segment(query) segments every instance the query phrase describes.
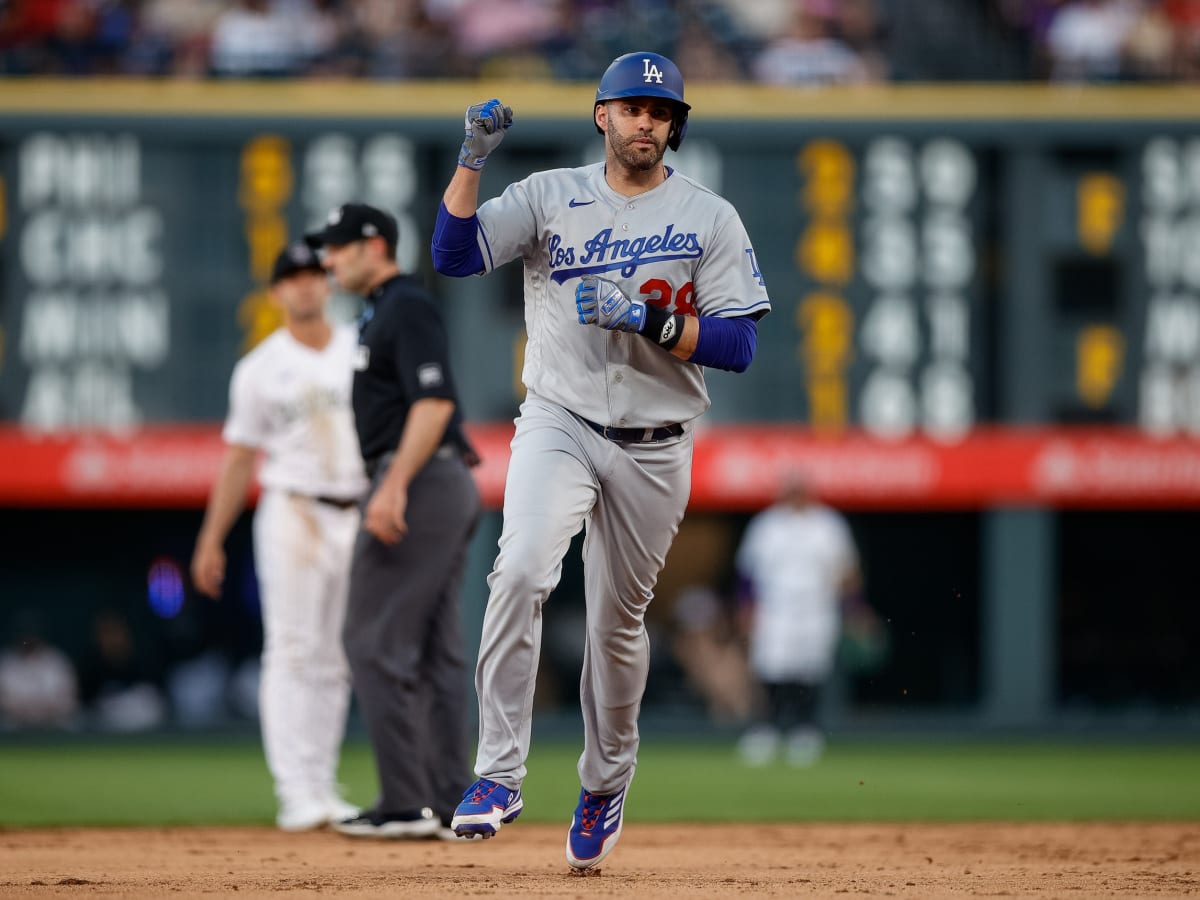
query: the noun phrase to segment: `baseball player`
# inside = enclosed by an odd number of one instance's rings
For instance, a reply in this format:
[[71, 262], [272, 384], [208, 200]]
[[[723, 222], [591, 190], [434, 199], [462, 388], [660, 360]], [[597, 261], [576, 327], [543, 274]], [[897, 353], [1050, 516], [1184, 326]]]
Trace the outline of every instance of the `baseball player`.
[[648, 639], [643, 619], [689, 497], [693, 421], [709, 407], [702, 367], [744, 371], [753, 359], [758, 321], [771, 307], [744, 225], [730, 203], [663, 163], [666, 148], [678, 149], [686, 133], [689, 107], [678, 67], [660, 54], [639, 51], [615, 59], [600, 79], [592, 117], [605, 142], [604, 163], [539, 172], [507, 187], [499, 197], [477, 205], [482, 168], [513, 122], [512, 110], [495, 99], [469, 107], [457, 169], [445, 192], [431, 245], [436, 270], [456, 277], [486, 273], [515, 258], [523, 260], [528, 341], [522, 376], [528, 392], [517, 421], [506, 485], [500, 550], [492, 572], [476, 677], [480, 714], [476, 780], [465, 793], [451, 824], [457, 834], [491, 836], [520, 813], [541, 634], [541, 608], [560, 577], [562, 559], [573, 536], [584, 528], [586, 641], [581, 682], [584, 746], [578, 767], [582, 786], [566, 844], [567, 862], [578, 870], [596, 866], [611, 852], [619, 836], [638, 749], [637, 719], [648, 671]]
[[253, 540], [264, 632], [260, 689], [260, 714], [265, 753], [278, 801], [277, 825], [287, 831], [307, 830], [357, 814], [357, 809], [338, 796], [336, 770], [350, 695], [349, 669], [339, 640], [346, 607], [351, 553], [360, 518], [358, 503], [366, 485], [351, 409], [351, 385], [357, 336], [352, 326], [334, 327], [325, 316], [330, 290], [321, 264], [309, 246], [296, 242], [283, 250], [274, 264], [270, 294], [284, 308], [285, 324], [236, 363], [231, 380], [229, 410], [223, 433], [227, 448], [220, 472], [210, 495], [191, 566], [195, 586], [202, 594], [219, 597], [225, 573], [224, 540], [244, 505], [260, 451], [266, 455], [258, 476], [262, 491], [253, 522]]
[[764, 719], [750, 728], [739, 742], [739, 754], [748, 765], [761, 765], [770, 762], [783, 744], [786, 761], [795, 766], [811, 765], [821, 754], [825, 741], [817, 720], [819, 689], [832, 672], [841, 626], [843, 598], [855, 598], [861, 583], [856, 547], [844, 518], [835, 510], [815, 500], [806, 481], [798, 475], [789, 478], [777, 502], [750, 520], [737, 551], [736, 565], [741, 583], [742, 614], [748, 639], [750, 669], [764, 689], [767, 708]]

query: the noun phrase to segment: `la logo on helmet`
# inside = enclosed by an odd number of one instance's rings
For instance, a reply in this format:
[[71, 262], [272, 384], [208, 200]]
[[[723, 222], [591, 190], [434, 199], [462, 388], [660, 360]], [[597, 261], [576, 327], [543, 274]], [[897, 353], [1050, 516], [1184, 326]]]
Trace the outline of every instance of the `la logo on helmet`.
[[663, 81], [663, 75], [656, 65], [652, 64], [650, 58], [643, 58], [644, 66], [643, 76], [645, 84], [653, 81], [661, 85]]

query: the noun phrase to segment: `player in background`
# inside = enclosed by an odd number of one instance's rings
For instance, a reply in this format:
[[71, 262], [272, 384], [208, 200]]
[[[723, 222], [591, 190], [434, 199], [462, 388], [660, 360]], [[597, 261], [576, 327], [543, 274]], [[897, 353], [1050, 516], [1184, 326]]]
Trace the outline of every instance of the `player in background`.
[[669, 58], [646, 52], [621, 55], [603, 73], [595, 99], [592, 122], [605, 141], [605, 162], [535, 173], [479, 206], [481, 171], [512, 123], [512, 111], [495, 99], [469, 107], [457, 168], [444, 194], [431, 245], [436, 270], [450, 276], [482, 275], [515, 258], [523, 261], [527, 344], [522, 377], [527, 393], [517, 421], [506, 485], [500, 551], [491, 574], [476, 679], [480, 716], [476, 774], [453, 818], [456, 834], [491, 836], [520, 813], [541, 637], [541, 608], [560, 578], [562, 560], [574, 535], [586, 527], [583, 549], [587, 624], [580, 689], [585, 740], [578, 766], [581, 789], [566, 843], [567, 862], [581, 871], [599, 864], [616, 845], [637, 757], [639, 709], [647, 678], [649, 650], [644, 614], [689, 498], [693, 421], [709, 407], [703, 367], [745, 371], [754, 355], [757, 322], [771, 307], [744, 225], [730, 203], [664, 163], [665, 150], [678, 148], [686, 132], [688, 111], [681, 74]]
[[335, 780], [350, 695], [349, 672], [340, 638], [346, 607], [351, 553], [360, 518], [358, 504], [366, 486], [353, 420], [350, 397], [356, 336], [352, 326], [335, 326], [325, 317], [330, 288], [318, 258], [304, 243], [293, 243], [281, 252], [274, 265], [270, 291], [285, 313], [285, 324], [237, 362], [231, 379], [229, 409], [223, 433], [227, 448], [199, 533], [191, 566], [193, 582], [199, 592], [218, 598], [225, 578], [224, 540], [245, 504], [259, 454], [266, 454], [259, 475], [262, 490], [253, 522], [253, 542], [264, 632], [259, 703], [264, 750], [278, 801], [277, 825], [287, 831], [307, 830], [355, 815], [358, 809], [342, 800]]
[[395, 259], [399, 226], [390, 214], [365, 204], [345, 204], [334, 211], [322, 230], [305, 238], [322, 249], [324, 264], [342, 289], [365, 297], [353, 382], [354, 419], [370, 485], [354, 553], [344, 643], [353, 674], [355, 695], [373, 746], [380, 793], [372, 808], [333, 827], [352, 837], [412, 838], [453, 837], [448, 826], [469, 768], [467, 666], [461, 623], [460, 590], [469, 543], [480, 517], [481, 500], [469, 467], [479, 461], [465, 437], [442, 315], [416, 276], [402, 273]]
[[837, 511], [817, 501], [802, 475], [790, 475], [777, 501], [750, 520], [735, 556], [740, 585], [740, 613], [747, 638], [750, 670], [762, 688], [766, 707], [760, 721], [749, 728], [738, 743], [739, 755], [748, 765], [763, 765], [773, 760], [782, 747], [787, 763], [802, 767], [816, 762], [824, 748], [824, 736], [818, 720], [820, 689], [833, 671], [845, 606], [861, 603], [861, 576], [856, 547], [847, 523]]

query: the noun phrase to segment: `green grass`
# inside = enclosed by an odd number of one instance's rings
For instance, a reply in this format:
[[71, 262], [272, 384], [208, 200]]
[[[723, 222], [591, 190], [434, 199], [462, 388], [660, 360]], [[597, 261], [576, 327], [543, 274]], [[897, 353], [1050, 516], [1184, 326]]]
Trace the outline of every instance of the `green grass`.
[[[764, 822], [831, 821], [1102, 820], [1143, 819], [1200, 820], [1200, 745], [929, 741], [834, 742], [821, 762], [808, 770], [778, 766], [751, 770], [738, 765], [729, 742], [644, 741], [629, 813], [639, 821]], [[269, 823], [273, 814], [273, 797], [258, 743], [241, 737], [226, 741], [177, 739], [0, 743], [0, 826], [223, 824]], [[524, 821], [565, 823], [577, 796], [578, 742], [535, 742], [526, 783]], [[368, 746], [355, 740], [344, 750], [341, 776], [353, 801], [370, 801], [376, 784]]]

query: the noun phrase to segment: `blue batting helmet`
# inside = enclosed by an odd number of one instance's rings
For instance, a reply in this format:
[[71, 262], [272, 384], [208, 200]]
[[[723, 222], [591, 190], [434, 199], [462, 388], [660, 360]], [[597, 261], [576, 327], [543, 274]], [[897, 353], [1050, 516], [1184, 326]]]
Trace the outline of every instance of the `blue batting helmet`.
[[668, 146], [677, 151], [686, 132], [688, 112], [691, 107], [684, 101], [684, 82], [678, 67], [668, 58], [654, 52], [633, 52], [622, 55], [613, 61], [602, 76], [596, 93], [595, 106], [613, 99], [645, 96], [664, 98], [673, 102], [676, 109], [672, 131], [668, 139]]

